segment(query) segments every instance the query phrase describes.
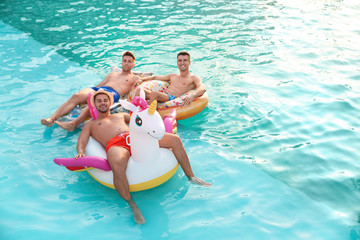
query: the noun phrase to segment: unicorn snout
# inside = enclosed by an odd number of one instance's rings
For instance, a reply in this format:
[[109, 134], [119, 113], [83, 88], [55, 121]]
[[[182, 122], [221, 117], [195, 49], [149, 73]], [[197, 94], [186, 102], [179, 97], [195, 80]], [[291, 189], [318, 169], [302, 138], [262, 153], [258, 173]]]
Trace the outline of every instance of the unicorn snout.
[[154, 138], [160, 140], [165, 134], [165, 129], [162, 129], [158, 130], [152, 130], [148, 132], [149, 135]]

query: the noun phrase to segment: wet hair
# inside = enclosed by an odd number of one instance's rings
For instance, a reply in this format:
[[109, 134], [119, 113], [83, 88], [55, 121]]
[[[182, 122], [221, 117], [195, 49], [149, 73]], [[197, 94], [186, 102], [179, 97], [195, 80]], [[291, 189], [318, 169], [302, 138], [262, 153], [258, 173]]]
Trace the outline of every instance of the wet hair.
[[182, 51], [178, 53], [177, 58], [181, 55], [184, 56], [189, 56], [189, 60], [190, 58], [190, 54], [189, 53], [185, 51]]
[[135, 62], [135, 57], [133, 53], [130, 51], [125, 51], [122, 56], [124, 59], [124, 56], [129, 56], [133, 58]]

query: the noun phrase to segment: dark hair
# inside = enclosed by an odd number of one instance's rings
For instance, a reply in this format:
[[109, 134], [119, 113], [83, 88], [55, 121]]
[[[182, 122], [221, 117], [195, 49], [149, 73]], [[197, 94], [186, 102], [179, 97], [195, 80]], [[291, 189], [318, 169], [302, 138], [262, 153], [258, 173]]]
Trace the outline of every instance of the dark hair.
[[129, 56], [133, 58], [135, 62], [135, 57], [133, 53], [131, 51], [127, 51], [123, 53], [122, 57], [124, 58], [124, 56]]
[[185, 51], [182, 51], [178, 53], [177, 58], [181, 55], [184, 56], [189, 56], [190, 59], [190, 54], [189, 53]]

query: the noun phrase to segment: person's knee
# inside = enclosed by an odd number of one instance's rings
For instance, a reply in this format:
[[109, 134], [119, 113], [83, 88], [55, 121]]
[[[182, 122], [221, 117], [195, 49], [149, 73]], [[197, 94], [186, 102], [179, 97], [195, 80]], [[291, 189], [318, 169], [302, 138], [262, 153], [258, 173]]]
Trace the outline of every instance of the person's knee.
[[181, 139], [178, 135], [172, 134], [171, 135], [171, 145], [174, 147], [181, 146], [183, 144]]
[[71, 98], [69, 100], [72, 102], [77, 103], [81, 102], [81, 97], [79, 93], [74, 93], [76, 94], [73, 94]]
[[155, 91], [152, 91], [150, 94], [150, 98], [154, 99], [158, 99], [157, 98], [159, 95], [159, 93]]
[[180, 137], [177, 135], [173, 135], [175, 136], [175, 140], [177, 144], [181, 144], [182, 146], [182, 141]]
[[120, 158], [112, 159], [111, 163], [112, 162], [111, 166], [113, 171], [116, 172], [125, 172], [126, 170], [127, 164], [127, 160], [124, 158], [118, 157]]
[[136, 88], [135, 96], [140, 96], [140, 92], [141, 88], [139, 87]]
[[120, 152], [116, 150], [118, 149], [114, 149], [114, 147], [109, 149], [107, 157], [111, 167], [114, 172], [125, 172], [126, 170], [127, 164], [129, 157], [130, 157], [128, 152]]

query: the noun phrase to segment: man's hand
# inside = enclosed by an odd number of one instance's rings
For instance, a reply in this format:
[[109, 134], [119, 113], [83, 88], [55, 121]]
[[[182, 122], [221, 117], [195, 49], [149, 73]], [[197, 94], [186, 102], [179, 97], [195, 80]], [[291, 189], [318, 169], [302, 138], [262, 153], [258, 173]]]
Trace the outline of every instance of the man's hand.
[[143, 80], [141, 81], [146, 81], [153, 80], [153, 76], [146, 76], [148, 77], [144, 77], [140, 78]]
[[137, 86], [141, 84], [143, 80], [141, 79], [140, 79], [136, 81], [134, 85], [135, 86]]
[[86, 155], [83, 153], [78, 153], [75, 157], [75, 159], [78, 159], [83, 157]]
[[195, 98], [195, 94], [193, 93], [187, 95], [183, 98], [183, 102], [182, 106], [186, 107], [187, 106], [191, 104]]

